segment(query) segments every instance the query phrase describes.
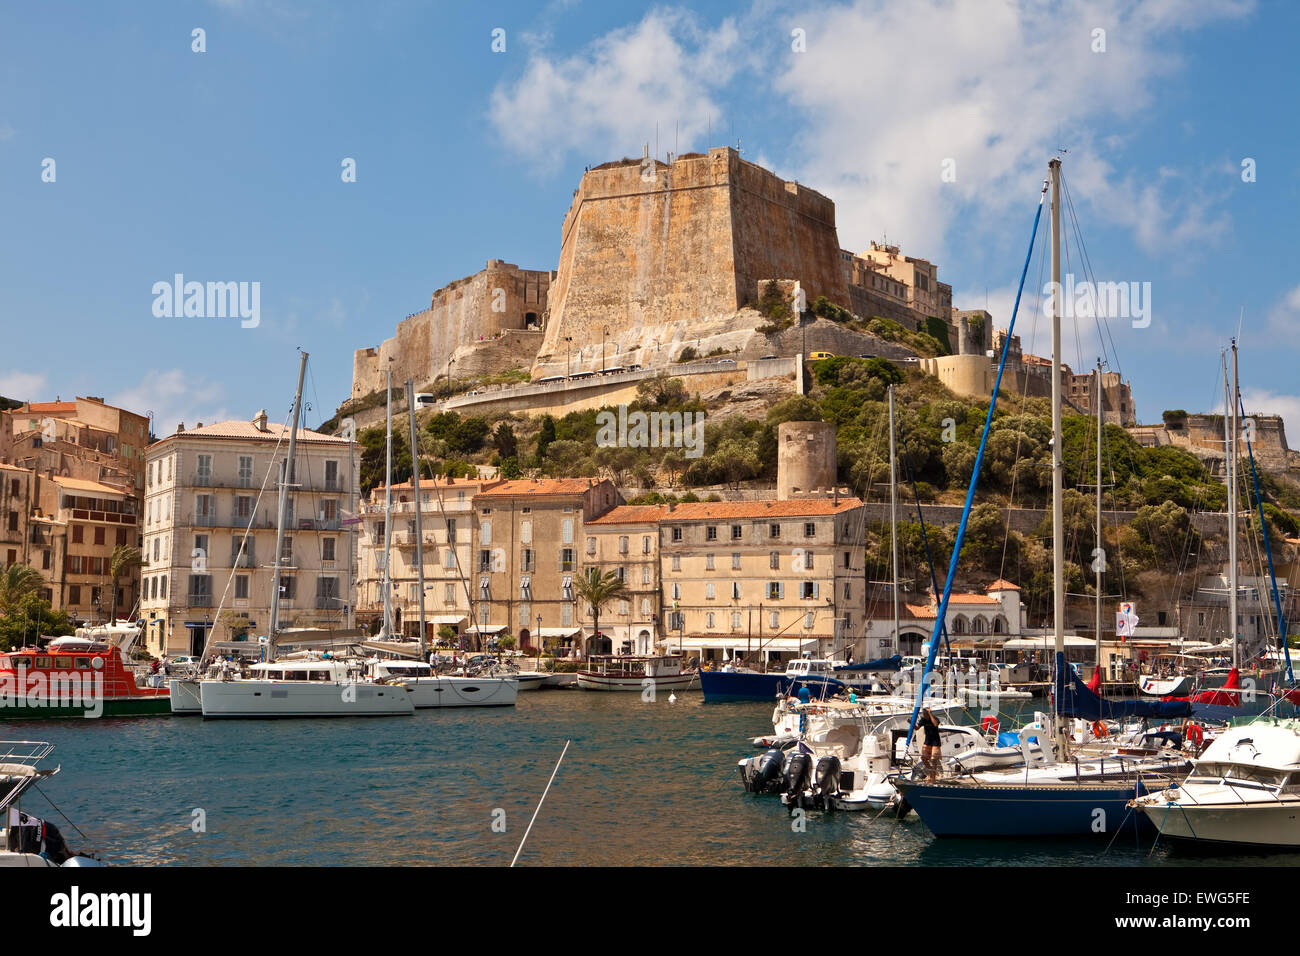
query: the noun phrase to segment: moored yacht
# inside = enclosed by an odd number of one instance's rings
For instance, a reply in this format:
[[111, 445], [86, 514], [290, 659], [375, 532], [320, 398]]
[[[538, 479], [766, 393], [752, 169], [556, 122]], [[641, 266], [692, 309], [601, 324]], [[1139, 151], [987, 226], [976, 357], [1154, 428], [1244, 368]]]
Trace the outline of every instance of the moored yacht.
[[378, 683], [365, 679], [361, 662], [319, 658], [253, 664], [248, 670], [249, 677], [232, 676], [199, 681], [202, 711], [204, 718], [344, 717], [410, 715], [414, 710], [413, 694], [401, 683]]
[[1263, 718], [1225, 730], [1200, 754], [1187, 778], [1175, 786], [1134, 799], [1130, 805], [1159, 830], [1162, 839], [1201, 846], [1294, 851], [1300, 844], [1300, 721]]
[[685, 690], [698, 685], [698, 674], [695, 669], [686, 667], [682, 655], [652, 656], [624, 655], [593, 655], [577, 673], [577, 685], [580, 689], [603, 691], [640, 691], [652, 687], [657, 691]]
[[429, 664], [419, 660], [383, 659], [375, 657], [366, 661], [365, 675], [378, 684], [386, 685], [405, 684], [415, 709], [476, 706], [514, 706], [519, 688], [519, 682], [510, 676], [463, 676], [439, 675]]

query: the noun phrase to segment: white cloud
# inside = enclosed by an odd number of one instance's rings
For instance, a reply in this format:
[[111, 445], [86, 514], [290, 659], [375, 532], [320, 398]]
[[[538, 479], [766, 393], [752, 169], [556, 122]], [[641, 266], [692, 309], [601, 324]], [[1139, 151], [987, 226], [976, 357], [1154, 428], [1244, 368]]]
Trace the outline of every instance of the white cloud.
[[[1187, 185], [1176, 175], [1117, 181], [1105, 157], [1113, 144], [1109, 123], [1135, 117], [1152, 102], [1154, 81], [1177, 71], [1181, 63], [1169, 50], [1171, 35], [1213, 20], [1242, 15], [1249, 5], [1234, 2], [1122, 4], [1114, 0], [1057, 4], [916, 2], [903, 5], [876, 0], [862, 0], [850, 6], [812, 7], [793, 20], [808, 29], [808, 54], [788, 56], [775, 85], [799, 110], [805, 122], [800, 144], [808, 158], [800, 177], [835, 198], [842, 242], [851, 249], [883, 233], [935, 260], [944, 256], [948, 229], [960, 210], [964, 221], [980, 221], [1032, 202], [1054, 149], [1067, 146], [1065, 170], [1077, 204], [1085, 201], [1131, 227], [1145, 247], [1190, 241], [1204, 230], [1221, 231], [1225, 221], [1207, 194], [1169, 203], [1169, 192]], [[1093, 29], [1106, 28], [1106, 53], [1092, 52]], [[956, 181], [941, 181], [942, 163], [955, 162]]]
[[209, 424], [234, 418], [252, 418], [256, 408], [238, 409], [232, 415], [224, 404], [225, 392], [224, 386], [187, 373], [180, 369], [161, 370], [150, 369], [138, 383], [108, 398], [109, 403], [142, 414], [153, 412], [153, 432], [160, 438], [173, 434], [178, 424], [184, 422], [190, 428], [196, 427], [199, 421]]
[[1274, 341], [1280, 340], [1294, 345], [1300, 333], [1300, 285], [1297, 285], [1286, 293], [1269, 311], [1267, 325], [1270, 339]]
[[[1297, 433], [1290, 425], [1300, 426], [1300, 395], [1291, 395], [1273, 392], [1265, 389], [1246, 388], [1242, 387], [1242, 401], [1247, 415], [1280, 415], [1291, 436], [1288, 441], [1295, 441], [1294, 437]], [[1215, 409], [1216, 414], [1223, 412], [1223, 405], [1221, 401]]]
[[738, 35], [734, 21], [724, 20], [715, 30], [704, 29], [689, 11], [653, 10], [636, 25], [611, 31], [571, 57], [557, 57], [540, 48], [532, 53], [521, 77], [495, 88], [488, 113], [499, 135], [510, 147], [529, 158], [534, 168], [550, 170], [562, 167], [572, 152], [598, 163], [624, 156], [640, 156], [642, 144], [649, 142], [653, 151], [657, 122], [662, 155], [678, 134], [683, 145], [705, 134], [711, 118], [719, 124], [724, 110], [713, 101], [712, 94], [727, 83], [735, 69]]
[[46, 396], [48, 377], [43, 373], [14, 370], [0, 372], [0, 395], [12, 399], [26, 402], [51, 400], [52, 396]]

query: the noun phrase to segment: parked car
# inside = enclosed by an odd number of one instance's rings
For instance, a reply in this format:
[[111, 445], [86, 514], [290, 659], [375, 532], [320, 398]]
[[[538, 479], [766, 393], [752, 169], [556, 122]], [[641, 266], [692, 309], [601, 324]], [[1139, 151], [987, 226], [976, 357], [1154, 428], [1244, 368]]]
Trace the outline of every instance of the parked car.
[[769, 360], [776, 359], [780, 356], [773, 354], [769, 354], [760, 356], [760, 361], [765, 360]]

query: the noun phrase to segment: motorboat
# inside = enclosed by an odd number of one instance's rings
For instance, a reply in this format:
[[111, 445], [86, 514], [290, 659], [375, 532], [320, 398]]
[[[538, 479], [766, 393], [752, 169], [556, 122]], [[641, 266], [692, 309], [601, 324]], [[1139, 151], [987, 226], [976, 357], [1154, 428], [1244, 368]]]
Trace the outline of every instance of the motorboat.
[[1282, 851], [1300, 848], [1300, 721], [1264, 717], [1225, 730], [1195, 759], [1190, 774], [1177, 785], [1133, 799], [1129, 806], [1144, 816], [1160, 833], [1160, 837], [1177, 843], [1210, 848], [1216, 847]]
[[655, 691], [685, 690], [697, 685], [698, 674], [695, 669], [686, 667], [682, 655], [652, 656], [624, 655], [593, 655], [577, 673], [577, 686], [581, 689], [603, 691], [643, 691], [652, 687]]
[[404, 683], [382, 683], [364, 678], [364, 661], [312, 655], [308, 657], [255, 664], [249, 667], [245, 676], [237, 672], [198, 681], [203, 718], [348, 717], [409, 715], [414, 712], [414, 694]]
[[141, 629], [136, 625], [121, 625], [77, 629], [75, 635], [54, 638], [44, 647], [26, 647], [0, 654], [0, 718], [43, 719], [62, 717], [121, 717], [166, 715], [171, 712], [168, 688], [148, 685], [148, 681], [129, 666], [128, 654]]
[[58, 828], [53, 824], [23, 811], [21, 801], [25, 790], [60, 772], [60, 767], [41, 769], [40, 764], [55, 748], [46, 741], [0, 741], [0, 868], [103, 866], [102, 862], [89, 853], [75, 853], [70, 850]]
[[416, 709], [476, 706], [514, 706], [520, 683], [511, 676], [459, 676], [438, 674], [434, 668], [421, 660], [373, 658], [366, 660], [365, 675], [377, 684], [387, 685], [404, 684]]

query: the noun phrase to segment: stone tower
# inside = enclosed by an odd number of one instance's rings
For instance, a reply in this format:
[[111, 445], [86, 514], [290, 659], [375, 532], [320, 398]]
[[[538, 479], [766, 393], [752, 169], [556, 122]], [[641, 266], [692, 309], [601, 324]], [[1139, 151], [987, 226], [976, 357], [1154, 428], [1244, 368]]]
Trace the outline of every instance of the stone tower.
[[792, 422], [781, 423], [778, 428], [778, 500], [786, 500], [819, 493], [829, 493], [836, 487], [837, 465], [836, 442], [836, 428], [834, 424], [821, 422]]

